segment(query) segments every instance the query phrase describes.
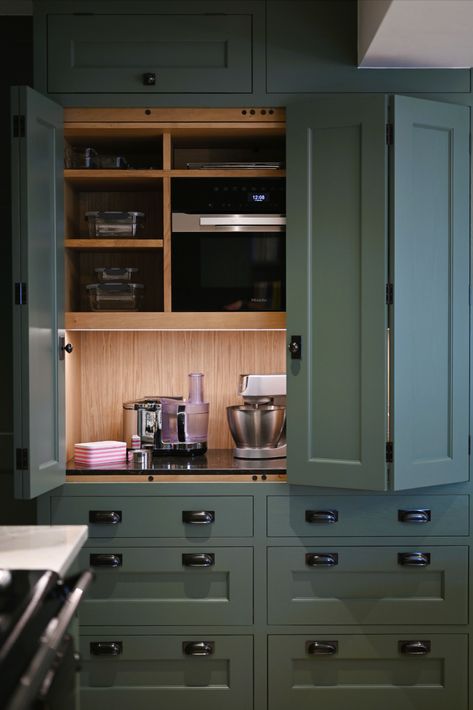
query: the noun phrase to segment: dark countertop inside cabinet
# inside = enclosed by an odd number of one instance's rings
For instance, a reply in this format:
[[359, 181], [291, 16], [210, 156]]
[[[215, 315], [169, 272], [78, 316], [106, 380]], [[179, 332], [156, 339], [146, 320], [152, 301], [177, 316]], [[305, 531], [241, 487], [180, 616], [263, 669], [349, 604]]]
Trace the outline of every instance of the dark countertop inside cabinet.
[[246, 460], [233, 458], [232, 449], [217, 449], [208, 451], [204, 456], [186, 457], [154, 457], [151, 467], [142, 468], [133, 463], [113, 464], [107, 464], [96, 466], [77, 465], [73, 460], [68, 462], [66, 473], [70, 475], [93, 475], [122, 474], [126, 475], [141, 474], [165, 475], [169, 474], [190, 475], [201, 473], [212, 474], [230, 474], [235, 475], [262, 472], [272, 472], [280, 474], [286, 472], [286, 459]]

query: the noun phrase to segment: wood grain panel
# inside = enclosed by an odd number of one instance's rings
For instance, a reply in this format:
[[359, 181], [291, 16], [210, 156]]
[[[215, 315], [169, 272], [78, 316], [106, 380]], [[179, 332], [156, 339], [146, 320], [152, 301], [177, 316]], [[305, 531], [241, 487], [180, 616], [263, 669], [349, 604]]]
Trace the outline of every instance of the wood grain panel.
[[164, 310], [169, 313], [172, 308], [171, 254], [171, 182], [169, 178], [163, 179], [163, 268], [164, 302]]
[[255, 123], [262, 122], [285, 122], [285, 108], [256, 108], [250, 107], [248, 108], [116, 108], [64, 108], [64, 123], [79, 122], [138, 122], [147, 124], [155, 122], [208, 122], [221, 121], [232, 122], [239, 121], [248, 123], [253, 128]]
[[[122, 438], [122, 402], [150, 395], [187, 395], [187, 377], [189, 372], [203, 372], [205, 376], [205, 397], [210, 403], [209, 448], [229, 448], [233, 446], [226, 419], [226, 406], [242, 402], [236, 393], [239, 374], [249, 372], [285, 372], [285, 333], [272, 331], [238, 332], [182, 332], [82, 332], [80, 339], [80, 412], [73, 415], [80, 420], [80, 426], [68, 427], [68, 450], [72, 449], [74, 437], [79, 436], [82, 441]], [[74, 388], [68, 392], [68, 410], [73, 409], [77, 393]]]
[[136, 330], [242, 330], [285, 329], [286, 314], [282, 312], [157, 312], [152, 313], [140, 312], [136, 313], [118, 312], [65, 312], [65, 322], [67, 328], [81, 330], [95, 329]]
[[67, 405], [65, 409], [66, 423], [66, 460], [70, 460], [73, 456], [73, 443], [83, 441], [81, 429], [82, 410], [81, 395], [81, 369], [82, 353], [81, 342], [82, 338], [81, 333], [65, 331], [66, 343], [70, 343], [74, 346], [72, 353], [65, 353], [65, 377], [66, 399]]

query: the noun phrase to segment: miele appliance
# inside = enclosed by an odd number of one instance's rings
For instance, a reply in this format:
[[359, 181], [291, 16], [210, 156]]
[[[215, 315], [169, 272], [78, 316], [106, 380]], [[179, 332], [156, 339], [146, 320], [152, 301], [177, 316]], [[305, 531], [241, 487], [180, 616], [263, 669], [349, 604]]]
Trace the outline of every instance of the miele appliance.
[[285, 309], [285, 194], [284, 179], [219, 178], [215, 179], [173, 179], [172, 184], [172, 307], [174, 311], [277, 311]]
[[261, 459], [284, 458], [286, 454], [285, 424], [286, 420], [286, 374], [242, 374], [239, 380], [238, 394], [243, 398], [244, 404], [227, 407], [227, 418], [231, 433], [236, 445], [233, 453], [236, 458], [249, 459]]
[[78, 658], [68, 630], [84, 593], [93, 579], [93, 573], [88, 570], [70, 579], [61, 580], [56, 572], [0, 569], [0, 707], [4, 710], [73, 710], [75, 705], [78, 664]]
[[131, 439], [134, 434], [139, 435], [142, 448], [152, 447], [153, 455], [188, 455], [193, 456], [205, 454], [207, 447], [209, 404], [203, 400], [203, 373], [189, 373], [189, 395], [187, 401], [180, 397], [166, 397], [162, 396], [148, 397], [123, 404], [123, 435], [128, 447], [131, 448]]

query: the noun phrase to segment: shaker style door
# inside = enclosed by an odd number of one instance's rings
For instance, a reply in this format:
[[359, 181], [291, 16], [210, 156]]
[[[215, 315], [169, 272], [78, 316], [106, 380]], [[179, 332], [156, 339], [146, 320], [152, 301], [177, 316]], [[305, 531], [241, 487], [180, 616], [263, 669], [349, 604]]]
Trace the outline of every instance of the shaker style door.
[[393, 283], [392, 354], [392, 397], [393, 485], [397, 490], [468, 480], [469, 395], [469, 107], [399, 96], [393, 99], [394, 117], [391, 278]]
[[59, 338], [63, 317], [63, 225], [63, 112], [61, 107], [27, 87], [12, 87], [12, 195], [14, 315], [13, 320], [14, 355], [14, 435], [15, 457], [15, 495], [19, 498], [33, 498], [62, 484], [65, 479], [64, 415], [64, 355]]
[[[288, 336], [290, 349], [288, 364], [288, 476], [291, 483], [358, 489], [382, 490], [388, 488], [388, 472], [394, 489], [406, 489], [464, 481], [468, 479], [469, 297], [469, 107], [406, 97], [394, 97], [392, 106], [393, 134], [388, 172], [387, 106], [385, 97], [377, 96], [332, 96], [292, 107], [288, 110], [287, 265]], [[294, 346], [294, 336], [301, 336], [300, 348]], [[392, 462], [388, 453], [388, 441], [392, 446]]]
[[288, 405], [288, 478], [291, 483], [336, 487], [384, 490], [387, 486], [385, 458], [387, 395], [386, 354], [387, 307], [385, 301], [388, 253], [387, 234], [387, 148], [385, 138], [387, 103], [385, 96], [375, 95], [370, 97], [344, 96], [324, 97], [288, 107], [287, 156], [287, 329], [289, 341], [294, 336], [301, 336], [301, 358], [289, 356], [287, 369]]

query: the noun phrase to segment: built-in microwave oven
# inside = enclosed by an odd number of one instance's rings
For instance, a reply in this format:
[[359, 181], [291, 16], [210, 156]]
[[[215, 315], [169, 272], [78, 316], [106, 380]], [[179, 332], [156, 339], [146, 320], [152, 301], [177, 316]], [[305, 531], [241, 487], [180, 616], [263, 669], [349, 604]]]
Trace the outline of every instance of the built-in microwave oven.
[[223, 179], [189, 179], [173, 181], [172, 192], [172, 235], [171, 239], [172, 307], [173, 311], [277, 311], [285, 309], [285, 217], [284, 180], [278, 179], [263, 180]]

